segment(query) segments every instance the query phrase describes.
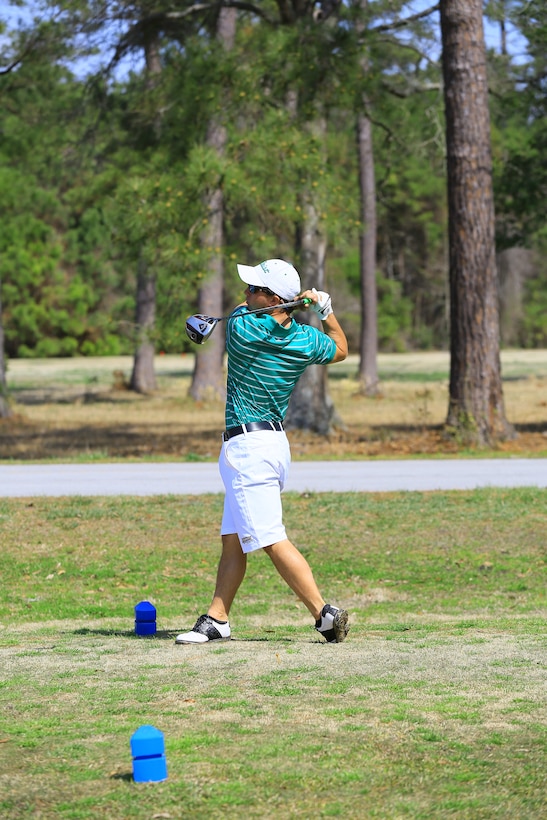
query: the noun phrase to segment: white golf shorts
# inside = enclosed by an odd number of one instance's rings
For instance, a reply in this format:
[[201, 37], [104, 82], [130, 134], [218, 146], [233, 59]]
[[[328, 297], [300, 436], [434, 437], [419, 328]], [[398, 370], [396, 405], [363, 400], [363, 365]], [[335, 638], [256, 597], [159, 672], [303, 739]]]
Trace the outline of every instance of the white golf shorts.
[[286, 533], [282, 518], [281, 492], [287, 478], [291, 460], [289, 443], [284, 431], [265, 430], [238, 435], [223, 443], [219, 459], [219, 469], [226, 491], [221, 531], [222, 535], [237, 533], [244, 553], [251, 552], [286, 539]]

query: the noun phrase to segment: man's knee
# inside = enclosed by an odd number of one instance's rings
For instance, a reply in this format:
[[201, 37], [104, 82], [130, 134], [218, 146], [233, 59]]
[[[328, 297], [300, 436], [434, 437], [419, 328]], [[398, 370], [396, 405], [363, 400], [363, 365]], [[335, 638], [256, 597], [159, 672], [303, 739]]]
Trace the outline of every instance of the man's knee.
[[280, 556], [292, 552], [296, 551], [296, 547], [287, 539], [276, 542], [263, 548], [272, 560], [276, 556]]

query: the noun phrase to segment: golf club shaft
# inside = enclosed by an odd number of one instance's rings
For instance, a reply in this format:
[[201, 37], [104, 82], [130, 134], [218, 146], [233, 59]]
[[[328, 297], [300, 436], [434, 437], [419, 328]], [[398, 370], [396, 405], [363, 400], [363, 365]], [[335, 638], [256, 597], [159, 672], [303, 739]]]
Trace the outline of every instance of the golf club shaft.
[[225, 320], [231, 320], [251, 314], [261, 314], [271, 312], [278, 309], [288, 309], [311, 303], [311, 299], [304, 297], [305, 298], [289, 302], [285, 302], [280, 304], [234, 314], [222, 317], [211, 317], [201, 314], [197, 314], [188, 318], [186, 322], [186, 333], [193, 342], [197, 344], [202, 344], [212, 333], [218, 322]]
[[231, 314], [225, 317], [220, 317], [224, 320], [235, 319], [241, 316], [246, 316], [252, 314], [259, 314], [268, 312], [279, 309], [284, 309], [296, 307], [303, 305], [309, 304], [312, 300], [308, 298], [305, 298], [293, 301], [280, 303], [279, 305], [270, 306], [247, 311], [244, 313], [236, 314], [235, 316]]

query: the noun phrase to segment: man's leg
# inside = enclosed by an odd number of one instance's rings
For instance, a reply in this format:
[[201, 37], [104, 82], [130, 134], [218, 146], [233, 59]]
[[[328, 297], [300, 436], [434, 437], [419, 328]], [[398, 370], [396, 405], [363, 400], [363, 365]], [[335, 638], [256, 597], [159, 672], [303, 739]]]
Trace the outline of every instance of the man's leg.
[[227, 621], [229, 617], [229, 612], [236, 594], [245, 576], [247, 564], [247, 555], [242, 551], [238, 535], [234, 534], [222, 535], [222, 552], [217, 571], [216, 587], [212, 601], [208, 611], [209, 615], [219, 621]]
[[266, 547], [265, 551], [269, 556], [280, 575], [297, 596], [306, 606], [315, 620], [319, 618], [325, 602], [320, 593], [316, 583], [310, 566], [305, 558], [290, 541], [286, 539]]
[[215, 592], [207, 614], [199, 617], [191, 631], [178, 635], [175, 640], [179, 644], [199, 644], [218, 639], [226, 640], [230, 639], [229, 613], [232, 602], [245, 575], [247, 560], [246, 555], [242, 552], [238, 536], [234, 534], [222, 535], [222, 552], [217, 571], [217, 578]]

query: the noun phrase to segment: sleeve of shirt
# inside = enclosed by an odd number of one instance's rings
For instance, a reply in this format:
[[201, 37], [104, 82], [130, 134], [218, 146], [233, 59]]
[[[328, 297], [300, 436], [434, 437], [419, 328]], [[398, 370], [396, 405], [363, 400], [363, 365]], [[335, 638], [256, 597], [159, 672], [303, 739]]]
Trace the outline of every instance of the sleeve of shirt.
[[226, 322], [226, 336], [227, 340], [229, 339], [232, 329], [236, 329], [237, 331], [238, 326], [242, 328], [242, 322], [233, 322], [231, 319], [238, 315], [247, 313], [248, 309], [246, 305], [240, 305], [235, 308], [230, 315], [230, 319]]
[[314, 348], [314, 354], [312, 360], [314, 364], [329, 364], [335, 356], [337, 348], [333, 339], [323, 332], [311, 326], [305, 326], [313, 342]]

